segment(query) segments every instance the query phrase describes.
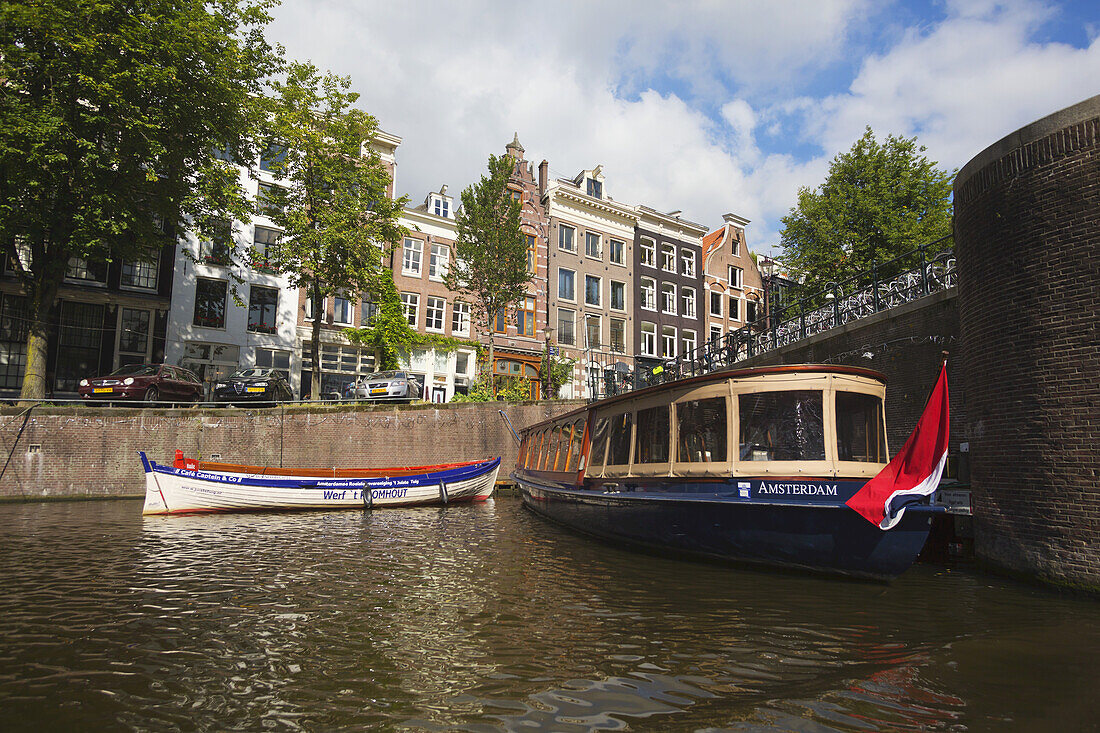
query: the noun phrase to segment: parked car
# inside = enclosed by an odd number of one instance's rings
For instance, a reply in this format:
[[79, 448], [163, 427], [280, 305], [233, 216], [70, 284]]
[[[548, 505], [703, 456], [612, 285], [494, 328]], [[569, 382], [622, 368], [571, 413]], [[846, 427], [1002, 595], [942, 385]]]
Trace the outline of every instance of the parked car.
[[117, 403], [140, 402], [192, 403], [202, 401], [203, 387], [198, 376], [189, 370], [181, 367], [163, 364], [134, 364], [121, 367], [105, 376], [82, 379], [78, 386], [79, 396], [88, 402], [99, 401]]
[[406, 371], [385, 371], [366, 376], [361, 379], [356, 383], [353, 393], [354, 399], [377, 400], [401, 400], [410, 401], [421, 397], [421, 389], [419, 383], [410, 377]]
[[240, 370], [232, 374], [227, 380], [215, 382], [213, 396], [214, 402], [236, 404], [258, 404], [273, 405], [278, 402], [293, 401], [293, 393], [284, 376], [277, 369], [256, 367]]

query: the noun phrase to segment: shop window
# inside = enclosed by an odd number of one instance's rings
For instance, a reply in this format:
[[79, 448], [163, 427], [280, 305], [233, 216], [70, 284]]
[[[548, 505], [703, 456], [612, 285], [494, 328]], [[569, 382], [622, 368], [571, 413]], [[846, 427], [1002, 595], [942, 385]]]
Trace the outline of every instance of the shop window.
[[727, 413], [725, 396], [687, 401], [675, 404], [679, 440], [676, 459], [680, 462], [722, 462], [727, 460]]
[[821, 391], [794, 390], [739, 395], [739, 454], [742, 461], [819, 461], [825, 459], [824, 444], [824, 430]]

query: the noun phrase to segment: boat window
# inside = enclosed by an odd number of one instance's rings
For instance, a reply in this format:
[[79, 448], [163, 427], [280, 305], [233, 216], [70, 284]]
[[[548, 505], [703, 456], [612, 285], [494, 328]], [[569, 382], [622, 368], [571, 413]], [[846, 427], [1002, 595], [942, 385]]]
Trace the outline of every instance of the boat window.
[[670, 429], [669, 410], [668, 405], [660, 405], [655, 407], [639, 410], [637, 416], [635, 463], [665, 463], [669, 461], [669, 447]]
[[533, 468], [536, 470], [540, 470], [545, 461], [546, 439], [546, 431], [544, 430], [539, 432], [538, 441], [538, 446], [534, 458], [534, 463]]
[[608, 465], [625, 465], [629, 463], [630, 454], [632, 419], [632, 413], [624, 413], [611, 417], [610, 441], [607, 461]]
[[740, 427], [740, 459], [744, 461], [819, 461], [825, 459], [822, 391], [796, 390], [745, 394], [739, 395]]
[[841, 391], [836, 392], [837, 453], [838, 460], [881, 463], [886, 463], [885, 437], [883, 431], [882, 402], [880, 398], [874, 395]]
[[520, 445], [517, 458], [517, 467], [525, 467], [527, 462], [527, 451], [529, 444], [529, 436], [525, 435], [522, 439]]
[[574, 423], [567, 470], [574, 471], [579, 470], [581, 449], [584, 432], [584, 420], [579, 420]]
[[610, 422], [607, 417], [600, 417], [595, 422], [594, 429], [592, 435], [592, 443], [590, 451], [589, 468], [597, 468], [603, 466], [607, 445], [607, 441]]
[[556, 471], [564, 471], [565, 469], [568, 456], [571, 426], [560, 426], [555, 428], [556, 442], [555, 460], [552, 468]]
[[677, 418], [679, 442], [677, 458], [678, 462], [721, 462], [727, 460], [727, 421], [726, 398], [720, 396], [711, 398], [680, 402], [675, 405]]

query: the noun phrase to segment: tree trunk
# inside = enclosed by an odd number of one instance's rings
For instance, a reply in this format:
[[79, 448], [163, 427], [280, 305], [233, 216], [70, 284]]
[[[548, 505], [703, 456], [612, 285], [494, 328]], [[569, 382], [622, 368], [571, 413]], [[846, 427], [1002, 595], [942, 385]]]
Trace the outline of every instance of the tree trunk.
[[487, 331], [488, 341], [488, 370], [491, 393], [495, 401], [497, 396], [495, 380], [495, 367], [494, 360], [495, 356], [494, 345], [494, 338], [491, 324]]
[[[44, 279], [36, 283], [29, 297], [28, 315], [30, 320], [26, 345], [26, 363], [20, 397], [26, 400], [46, 398], [46, 375], [48, 351], [49, 320], [55, 304], [59, 283], [49, 282]], [[34, 404], [29, 402], [20, 404]]]
[[323, 301], [320, 296], [320, 288], [315, 284], [310, 288], [313, 302], [313, 317], [310, 348], [313, 367], [311, 371], [311, 393], [313, 401], [324, 398], [321, 392], [321, 368], [320, 341], [321, 325], [325, 315]]

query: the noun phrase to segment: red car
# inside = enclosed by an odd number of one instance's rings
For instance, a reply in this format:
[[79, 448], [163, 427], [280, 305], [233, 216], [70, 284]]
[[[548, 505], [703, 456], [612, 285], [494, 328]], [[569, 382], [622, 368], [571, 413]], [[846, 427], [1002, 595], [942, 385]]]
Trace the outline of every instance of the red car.
[[188, 403], [202, 401], [203, 387], [200, 379], [191, 371], [180, 367], [162, 364], [135, 364], [124, 366], [105, 376], [80, 380], [78, 390], [80, 397], [89, 402], [99, 400], [113, 402], [148, 402]]

